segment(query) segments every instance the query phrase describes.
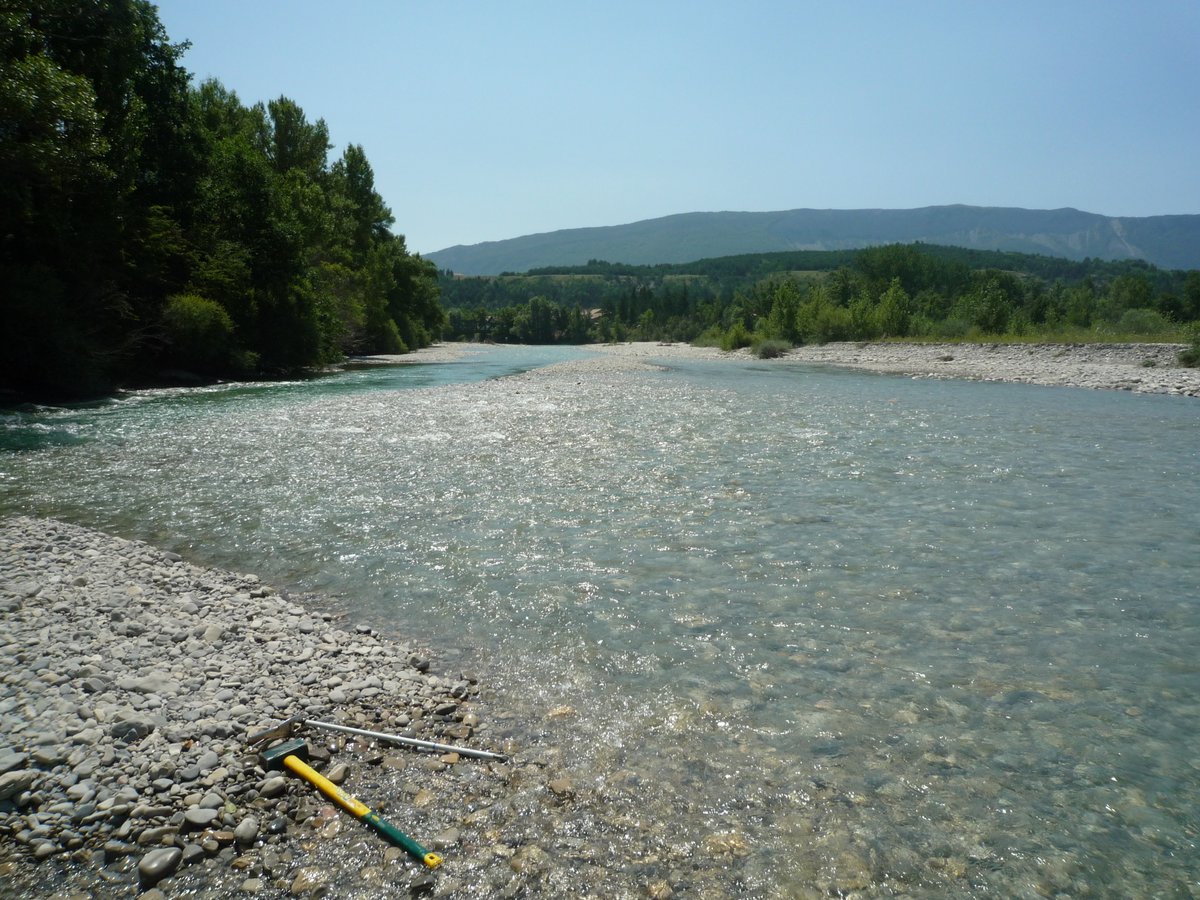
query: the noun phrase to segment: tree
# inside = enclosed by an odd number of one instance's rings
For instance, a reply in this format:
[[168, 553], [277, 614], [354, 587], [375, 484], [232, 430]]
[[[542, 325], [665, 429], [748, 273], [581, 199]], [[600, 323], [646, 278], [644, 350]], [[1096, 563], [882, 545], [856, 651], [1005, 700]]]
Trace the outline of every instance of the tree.
[[850, 332], [857, 339], [873, 339], [879, 337], [878, 322], [870, 295], [864, 289], [853, 298], [848, 308]]
[[970, 310], [973, 324], [984, 333], [997, 335], [1005, 332], [1013, 305], [1010, 297], [999, 277], [993, 274], [978, 283], [965, 300], [967, 306]]
[[220, 304], [196, 295], [176, 295], [169, 299], [163, 315], [167, 339], [172, 356], [179, 368], [203, 374], [219, 375], [229, 371], [238, 364], [233, 355], [233, 342], [234, 323], [224, 308]]
[[794, 280], [788, 278], [778, 283], [774, 288], [770, 310], [767, 316], [766, 337], [777, 338], [793, 344], [802, 339], [797, 326], [797, 315], [801, 301], [800, 289]]
[[351, 350], [423, 347], [441, 333], [444, 321], [433, 265], [407, 252], [402, 238], [391, 234], [392, 214], [375, 190], [373, 173], [361, 146], [352, 144], [330, 170], [328, 128], [286, 97], [249, 107], [214, 79], [193, 88], [178, 59], [186, 45], [171, 44], [148, 0], [15, 0], [0, 9], [0, 290], [4, 326], [20, 340], [0, 360], [0, 388], [68, 394], [96, 393], [120, 379], [151, 379], [159, 368], [187, 367], [214, 376], [251, 371], [289, 371], [330, 361]]
[[1146, 275], [1139, 273], [1116, 276], [1110, 285], [1107, 297], [1101, 306], [1101, 315], [1109, 321], [1118, 321], [1126, 311], [1147, 308], [1153, 305], [1153, 290]]
[[1200, 271], [1192, 270], [1187, 273], [1181, 304], [1180, 316], [1185, 321], [1200, 321]]
[[887, 290], [882, 294], [875, 312], [878, 330], [885, 336], [894, 337], [902, 337], [908, 335], [908, 326], [911, 313], [911, 305], [909, 296], [902, 285], [899, 277], [893, 277]]
[[292, 99], [282, 96], [267, 103], [264, 116], [260, 105], [258, 139], [260, 148], [277, 173], [282, 174], [296, 169], [314, 180], [325, 174], [328, 152], [331, 148], [327, 126], [322, 118], [310, 125], [303, 110]]
[[64, 393], [93, 392], [127, 366], [152, 333], [164, 298], [154, 292], [178, 277], [170, 273], [185, 247], [180, 243], [176, 205], [190, 202], [191, 126], [186, 73], [176, 64], [183, 47], [168, 42], [151, 4], [138, 0], [80, 4], [62, 0], [17, 0], [0, 11], [0, 198], [0, 293], [9, 299], [8, 326], [21, 335], [25, 354], [7, 355], [0, 363], [0, 382], [28, 389]]
[[361, 265], [373, 244], [391, 239], [390, 227], [394, 222], [394, 217], [375, 189], [373, 171], [360, 144], [350, 144], [332, 168], [332, 193], [344, 201], [349, 228], [350, 245], [354, 259]]

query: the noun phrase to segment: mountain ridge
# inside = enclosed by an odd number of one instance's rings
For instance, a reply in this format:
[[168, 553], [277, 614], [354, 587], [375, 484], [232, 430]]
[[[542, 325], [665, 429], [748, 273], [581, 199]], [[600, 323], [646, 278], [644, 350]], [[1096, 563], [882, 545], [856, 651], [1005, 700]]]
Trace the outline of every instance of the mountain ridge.
[[1112, 217], [1071, 208], [1034, 210], [1017, 207], [982, 207], [956, 204], [905, 209], [800, 209], [761, 212], [731, 211], [681, 213], [624, 224], [565, 229], [470, 245], [457, 245], [424, 255], [440, 268], [466, 275], [491, 275], [542, 267], [580, 265], [592, 259], [632, 264], [678, 263], [719, 256], [789, 250], [838, 250], [892, 243], [924, 242], [981, 249], [1014, 251], [1078, 259], [1141, 259], [1165, 269], [1200, 269], [1200, 215], [1167, 215], [1143, 217]]

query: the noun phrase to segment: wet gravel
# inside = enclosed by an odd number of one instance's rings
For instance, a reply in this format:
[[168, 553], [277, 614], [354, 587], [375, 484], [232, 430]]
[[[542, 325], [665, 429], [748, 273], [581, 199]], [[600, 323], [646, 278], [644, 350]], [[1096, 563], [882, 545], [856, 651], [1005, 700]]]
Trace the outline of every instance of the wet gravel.
[[[0, 895], [17, 897], [226, 896], [379, 896], [381, 892], [442, 897], [544, 895], [671, 896], [669, 882], [637, 872], [613, 879], [591, 831], [619, 842], [624, 825], [575, 809], [578, 792], [553, 748], [522, 748], [516, 738], [524, 724], [498, 715], [488, 721], [474, 674], [437, 672], [436, 657], [320, 612], [319, 598], [290, 596], [246, 575], [194, 567], [172, 553], [57, 521], [18, 517], [0, 523], [0, 777]], [[314, 766], [446, 861], [432, 871], [294, 777], [264, 768], [246, 737], [296, 714], [419, 739], [507, 753], [508, 760], [483, 760], [443, 751], [426, 752], [309, 728], [302, 731]], [[532, 820], [543, 835], [547, 820], [562, 820], [558, 847], [542, 847], [529, 839]], [[635, 802], [636, 785], [628, 785], [624, 807]]]

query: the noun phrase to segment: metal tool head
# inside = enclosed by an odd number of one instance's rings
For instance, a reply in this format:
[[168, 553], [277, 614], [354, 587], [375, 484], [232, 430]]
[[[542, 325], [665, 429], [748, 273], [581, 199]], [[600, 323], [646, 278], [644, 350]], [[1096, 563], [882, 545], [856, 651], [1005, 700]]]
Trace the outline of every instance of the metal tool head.
[[290, 738], [296, 727], [304, 722], [304, 714], [297, 714], [270, 728], [251, 735], [247, 739], [247, 743], [252, 746], [274, 740]]
[[295, 756], [302, 760], [308, 760], [308, 749], [307, 744], [302, 738], [296, 738], [276, 745], [265, 750], [259, 754], [259, 761], [264, 770], [281, 769], [284, 765], [284, 759], [289, 756]]

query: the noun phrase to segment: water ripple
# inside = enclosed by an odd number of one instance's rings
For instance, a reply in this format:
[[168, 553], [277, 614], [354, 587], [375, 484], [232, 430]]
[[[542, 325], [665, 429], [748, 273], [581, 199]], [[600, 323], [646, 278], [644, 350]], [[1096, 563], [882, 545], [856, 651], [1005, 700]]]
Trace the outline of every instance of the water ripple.
[[634, 817], [676, 852], [727, 859], [745, 893], [782, 897], [813, 886], [825, 893], [1136, 894], [1196, 885], [1200, 668], [1197, 664], [1200, 513], [1194, 405], [1153, 397], [701, 363], [666, 371], [535, 376], [383, 388], [357, 372], [353, 388], [317, 383], [169, 396], [2, 423], [8, 429], [73, 435], [0, 457], [0, 496], [6, 508], [57, 514], [335, 595], [359, 617], [461, 652], [485, 672], [500, 702], [531, 723], [526, 738], [560, 746], [579, 780], [605, 792], [632, 771], [640, 784]]

